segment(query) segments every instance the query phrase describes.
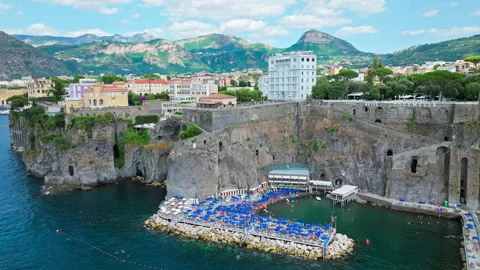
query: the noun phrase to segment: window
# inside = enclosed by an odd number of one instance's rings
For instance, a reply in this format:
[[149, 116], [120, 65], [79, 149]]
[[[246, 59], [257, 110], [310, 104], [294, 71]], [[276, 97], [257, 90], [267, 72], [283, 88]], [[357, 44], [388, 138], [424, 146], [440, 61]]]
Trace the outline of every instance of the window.
[[304, 62], [304, 58], [301, 58], [301, 61]]
[[301, 79], [301, 83], [302, 82], [305, 80]]
[[310, 60], [310, 58], [307, 58], [307, 62], [311, 61]]
[[312, 58], [312, 62], [315, 62], [315, 58]]

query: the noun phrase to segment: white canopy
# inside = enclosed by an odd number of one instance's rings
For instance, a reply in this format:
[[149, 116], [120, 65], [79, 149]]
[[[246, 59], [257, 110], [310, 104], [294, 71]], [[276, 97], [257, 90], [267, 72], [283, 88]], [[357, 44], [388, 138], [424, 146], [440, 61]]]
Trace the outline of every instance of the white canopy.
[[346, 185], [343, 186], [339, 188], [340, 189], [335, 190], [330, 194], [334, 195], [344, 197], [349, 195], [353, 193], [357, 190], [358, 190], [358, 186]]

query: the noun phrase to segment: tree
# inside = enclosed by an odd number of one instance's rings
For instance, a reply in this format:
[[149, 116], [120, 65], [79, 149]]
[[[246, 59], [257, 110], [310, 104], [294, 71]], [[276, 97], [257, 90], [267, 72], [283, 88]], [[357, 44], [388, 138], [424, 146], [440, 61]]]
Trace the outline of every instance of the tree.
[[24, 95], [15, 95], [6, 99], [6, 101], [10, 104], [10, 108], [12, 111], [16, 111], [28, 105], [28, 97]]
[[329, 99], [339, 99], [344, 97], [345, 84], [344, 83], [332, 82], [334, 83], [326, 82], [322, 82], [318, 83], [314, 86], [312, 91], [312, 95], [314, 98]]
[[75, 75], [73, 81], [71, 82], [75, 83], [79, 83], [79, 81], [80, 79], [84, 79], [86, 77], [82, 75]]
[[124, 77], [115, 75], [113, 74], [109, 74], [102, 77], [101, 80], [104, 84], [112, 84], [113, 82], [120, 81], [126, 81], [126, 79]]
[[147, 96], [147, 100], [155, 100], [155, 96], [152, 94], [148, 94]]
[[469, 62], [471, 62], [475, 64], [476, 66], [479, 62], [480, 64], [480, 55], [476, 55], [478, 56], [471, 56], [464, 59], [464, 61]]
[[375, 57], [372, 62], [372, 66], [371, 64], [370, 69], [374, 70], [375, 69], [384, 68], [384, 66], [382, 62], [380, 61], [379, 57]]
[[464, 100], [468, 100], [473, 101], [479, 100], [480, 96], [480, 83], [478, 82], [474, 82], [466, 85], [463, 95]]
[[384, 83], [383, 82], [386, 76], [393, 74], [393, 71], [387, 68], [381, 67], [383, 68], [377, 68], [370, 71], [370, 74], [373, 76], [377, 76], [379, 78], [380, 82], [380, 83]]
[[53, 79], [54, 83], [54, 87], [52, 91], [53, 97], [54, 95], [57, 100], [60, 100], [62, 97], [63, 96], [67, 94], [65, 88], [65, 84], [62, 80], [57, 78], [56, 80], [55, 78]]
[[359, 74], [356, 72], [350, 69], [343, 69], [341, 70], [340, 70], [338, 74], [337, 74], [340, 79], [345, 81], [349, 81], [358, 77]]
[[128, 94], [128, 102], [129, 106], [141, 105], [142, 104], [142, 100], [140, 95], [137, 95], [135, 94], [131, 91], [129, 91]]
[[151, 93], [151, 82], [156, 79], [158, 79], [161, 77], [155, 74], [145, 74], [143, 77], [148, 80], [149, 84], [149, 93]]
[[241, 87], [247, 87], [247, 82], [245, 81], [239, 81], [238, 86]]
[[444, 95], [450, 98], [454, 98], [458, 96], [459, 92], [462, 90], [464, 78], [462, 74], [449, 72], [444, 70], [436, 70], [438, 71], [429, 72], [422, 75], [423, 76], [422, 80], [424, 85], [426, 83], [430, 90], [431, 96], [438, 94], [442, 97]]
[[232, 87], [236, 87], [237, 85], [237, 81], [233, 80], [230, 80], [230, 83]]

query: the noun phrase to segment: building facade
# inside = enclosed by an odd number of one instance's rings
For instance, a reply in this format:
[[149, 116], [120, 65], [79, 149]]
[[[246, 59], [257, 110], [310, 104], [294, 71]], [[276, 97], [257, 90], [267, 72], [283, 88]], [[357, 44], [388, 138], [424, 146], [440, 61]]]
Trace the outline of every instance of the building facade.
[[272, 56], [268, 59], [269, 69], [269, 74], [265, 76], [260, 77], [260, 90], [267, 96], [269, 100], [305, 100], [312, 92], [312, 88], [316, 85], [317, 71], [317, 57], [312, 51], [305, 51], [303, 52], [289, 52]]
[[29, 97], [46, 97], [47, 95], [47, 90], [54, 88], [54, 85], [53, 81], [49, 78], [45, 78], [33, 77], [32, 80], [27, 83], [27, 88]]
[[140, 95], [151, 94], [155, 94], [163, 92], [168, 92], [169, 90], [169, 84], [168, 80], [134, 80], [126, 84], [126, 87], [131, 91], [136, 94], [142, 94]]
[[66, 108], [65, 110], [67, 114], [71, 113], [72, 109], [79, 109], [92, 108], [90, 109], [109, 107], [123, 107], [128, 106], [128, 89], [123, 82], [115, 82], [110, 85], [98, 84], [94, 85], [90, 88], [84, 90], [83, 99], [66, 99]]
[[234, 96], [227, 95], [223, 94], [217, 94], [219, 93], [215, 94], [214, 94], [201, 98], [197, 104], [198, 107], [205, 108], [213, 108], [226, 107], [235, 106], [237, 103], [237, 98]]
[[216, 93], [218, 93], [218, 85], [214, 83], [205, 83], [199, 80], [185, 79], [173, 79], [169, 81], [169, 96], [171, 101], [176, 102], [198, 102], [200, 98]]
[[69, 98], [76, 99], [82, 99], [83, 97], [84, 90], [92, 87], [93, 85], [98, 83], [97, 79], [81, 79], [80, 78], [79, 83], [74, 83], [70, 84], [68, 90]]

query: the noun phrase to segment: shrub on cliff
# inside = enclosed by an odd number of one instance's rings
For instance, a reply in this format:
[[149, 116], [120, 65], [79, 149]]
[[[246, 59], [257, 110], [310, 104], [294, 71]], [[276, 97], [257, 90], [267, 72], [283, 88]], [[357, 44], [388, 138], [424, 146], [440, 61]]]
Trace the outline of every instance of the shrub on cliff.
[[59, 134], [49, 134], [41, 137], [41, 141], [45, 143], [50, 142], [52, 142], [57, 149], [62, 151], [65, 150], [72, 148], [72, 146], [68, 140], [66, 138]]
[[78, 130], [83, 130], [87, 132], [89, 138], [93, 137], [92, 136], [94, 126], [104, 126], [112, 124], [114, 120], [114, 115], [110, 113], [106, 113], [102, 115], [92, 116], [77, 116], [72, 118], [71, 123], [72, 128]]
[[201, 134], [201, 130], [195, 125], [190, 125], [187, 129], [179, 134], [179, 139], [184, 140], [189, 138], [194, 137], [200, 134]]
[[149, 115], [139, 115], [135, 117], [135, 124], [138, 125], [154, 123], [154, 124], [158, 123], [159, 119], [159, 117], [160, 116], [151, 114]]
[[124, 138], [125, 143], [127, 144], [140, 146], [144, 146], [150, 143], [150, 136], [148, 130], [144, 129], [139, 129], [137, 132], [136, 130], [132, 128], [128, 128], [125, 133]]

